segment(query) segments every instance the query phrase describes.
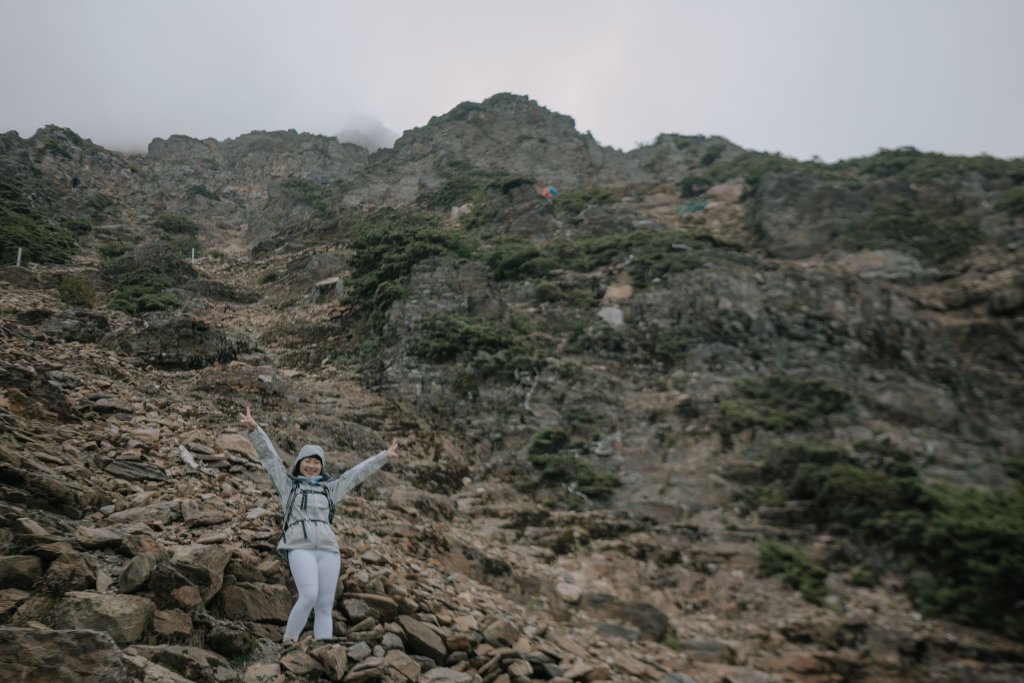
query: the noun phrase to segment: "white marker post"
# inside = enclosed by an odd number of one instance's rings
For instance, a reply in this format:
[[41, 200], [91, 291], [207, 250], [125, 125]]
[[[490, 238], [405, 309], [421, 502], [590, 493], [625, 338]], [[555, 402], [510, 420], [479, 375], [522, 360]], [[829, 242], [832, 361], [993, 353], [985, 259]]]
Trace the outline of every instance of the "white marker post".
[[191, 261], [194, 266], [195, 260], [195, 249], [194, 246], [191, 250]]
[[20, 267], [22, 258], [22, 248], [19, 247], [17, 253], [16, 262], [16, 266]]

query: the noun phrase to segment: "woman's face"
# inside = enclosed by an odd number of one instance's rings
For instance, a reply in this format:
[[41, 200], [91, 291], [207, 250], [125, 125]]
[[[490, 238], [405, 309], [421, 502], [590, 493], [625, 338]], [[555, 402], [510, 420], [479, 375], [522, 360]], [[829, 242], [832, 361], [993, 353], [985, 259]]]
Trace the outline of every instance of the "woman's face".
[[307, 457], [299, 462], [299, 471], [302, 476], [313, 477], [319, 475], [321, 472], [322, 466], [320, 460], [314, 457]]

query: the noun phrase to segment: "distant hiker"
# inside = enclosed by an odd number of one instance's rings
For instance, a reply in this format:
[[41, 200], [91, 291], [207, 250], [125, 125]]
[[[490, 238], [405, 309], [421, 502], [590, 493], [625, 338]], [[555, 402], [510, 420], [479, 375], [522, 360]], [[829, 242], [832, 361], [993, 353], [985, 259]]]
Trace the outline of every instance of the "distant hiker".
[[393, 439], [389, 448], [374, 455], [332, 479], [325, 470], [324, 449], [316, 445], [304, 445], [297, 454], [291, 473], [287, 472], [277, 451], [267, 434], [256, 422], [247, 407], [245, 414], [239, 414], [241, 423], [249, 432], [249, 437], [281, 498], [284, 508], [283, 535], [277, 547], [278, 553], [288, 561], [298, 592], [298, 597], [289, 615], [282, 642], [296, 642], [313, 610], [314, 614], [313, 636], [317, 640], [327, 640], [333, 637], [332, 609], [340, 570], [340, 556], [337, 538], [331, 525], [336, 503], [349, 492], [390, 460], [398, 460], [397, 441]]
[[543, 197], [551, 199], [560, 194], [558, 190], [554, 184], [549, 184], [540, 192]]

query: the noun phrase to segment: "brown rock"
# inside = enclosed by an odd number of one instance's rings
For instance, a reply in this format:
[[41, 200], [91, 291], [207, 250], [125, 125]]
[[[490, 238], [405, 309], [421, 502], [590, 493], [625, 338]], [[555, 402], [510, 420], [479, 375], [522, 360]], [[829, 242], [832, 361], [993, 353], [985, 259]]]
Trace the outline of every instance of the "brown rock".
[[90, 629], [106, 632], [120, 645], [134, 642], [140, 638], [151, 622], [156, 606], [148, 599], [136, 596], [113, 594], [101, 594], [77, 591], [67, 593], [57, 607], [54, 621], [59, 628], [72, 629]]
[[485, 639], [492, 644], [498, 646], [508, 646], [516, 642], [519, 636], [519, 631], [515, 626], [506, 620], [502, 619], [498, 619], [493, 622], [484, 629], [483, 634]]
[[397, 620], [404, 633], [408, 651], [417, 654], [428, 657], [438, 663], [442, 663], [447, 653], [446, 647], [440, 635], [424, 622], [407, 615], [401, 615]]
[[12, 613], [24, 602], [32, 595], [28, 592], [17, 589], [5, 589], [0, 591], [0, 619], [6, 619], [7, 616]]
[[247, 667], [243, 677], [243, 683], [268, 683], [278, 680], [282, 673], [280, 664], [276, 663], [257, 663]]
[[113, 531], [105, 528], [79, 527], [75, 533], [75, 539], [83, 548], [88, 550], [97, 549], [116, 548], [122, 544], [122, 536]]
[[333, 681], [342, 681], [348, 670], [348, 658], [346, 648], [342, 645], [335, 644], [316, 648], [312, 653], [320, 663], [329, 679]]
[[199, 578], [195, 583], [201, 588], [204, 601], [209, 601], [221, 588], [223, 584], [223, 574], [231, 555], [230, 551], [221, 546], [195, 544], [177, 549], [172, 555], [172, 559], [180, 567], [184, 564], [192, 568], [193, 573], [199, 573]]
[[286, 622], [293, 602], [291, 595], [285, 586], [276, 584], [252, 583], [239, 583], [223, 588], [219, 595], [220, 608], [226, 618], [238, 620], [265, 621], [282, 624]]
[[203, 604], [202, 594], [200, 590], [197, 586], [189, 585], [178, 587], [171, 591], [170, 596], [172, 603], [185, 610], [191, 610]]
[[240, 454], [249, 457], [254, 460], [258, 459], [257, 453], [246, 435], [238, 433], [226, 433], [217, 437], [216, 442], [216, 446], [220, 449]]
[[148, 583], [158, 561], [150, 554], [141, 554], [132, 558], [123, 568], [118, 578], [118, 590], [122, 593], [133, 593], [144, 587]]
[[108, 634], [90, 630], [50, 630], [0, 627], [0, 668], [6, 681], [37, 681], [49, 683], [101, 683], [125, 680], [125, 665], [120, 651]]
[[33, 585], [42, 575], [42, 562], [39, 557], [32, 555], [13, 555], [0, 557], [0, 588], [12, 588], [31, 589]]
[[159, 610], [154, 613], [152, 629], [155, 634], [171, 639], [186, 638], [192, 634], [193, 630], [193, 626], [191, 618], [184, 612], [176, 610]]
[[290, 650], [281, 657], [281, 665], [283, 669], [296, 676], [301, 677], [306, 680], [316, 680], [324, 669], [319, 661], [310, 655], [300, 650]]
[[103, 470], [112, 476], [129, 481], [148, 481], [163, 482], [169, 479], [162, 469], [144, 463], [116, 460], [104, 465]]
[[112, 523], [142, 523], [160, 528], [167, 525], [178, 517], [179, 512], [166, 502], [159, 502], [147, 506], [130, 508], [112, 513], [108, 518]]
[[391, 621], [399, 614], [399, 605], [394, 599], [386, 595], [366, 593], [346, 593], [344, 598], [349, 599], [360, 600], [374, 613], [373, 616], [380, 621]]
[[405, 653], [400, 650], [392, 650], [387, 653], [384, 658], [384, 663], [386, 667], [399, 674], [409, 681], [416, 681], [421, 671], [421, 665]]
[[151, 661], [169, 669], [191, 681], [202, 683], [219, 683], [216, 674], [218, 669], [230, 669], [230, 664], [224, 657], [211, 651], [196, 647], [177, 645], [165, 645], [147, 646], [138, 645], [128, 648], [130, 652], [142, 655]]

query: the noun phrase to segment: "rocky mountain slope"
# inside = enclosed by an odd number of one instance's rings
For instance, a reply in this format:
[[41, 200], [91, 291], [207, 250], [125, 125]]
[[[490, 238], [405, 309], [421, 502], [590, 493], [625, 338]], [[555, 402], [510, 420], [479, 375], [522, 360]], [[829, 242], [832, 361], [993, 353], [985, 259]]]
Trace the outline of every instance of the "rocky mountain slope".
[[[1020, 488], [1024, 391], [1024, 161], [946, 157], [903, 148], [827, 166], [744, 150], [721, 138], [668, 135], [628, 154], [607, 148], [525, 97], [504, 94], [455, 108], [376, 153], [308, 134], [256, 132], [231, 140], [156, 139], [146, 155], [127, 156], [101, 149], [66, 129], [47, 127], [29, 139], [0, 135], [0, 661], [18, 680], [659, 681], [1012, 681], [1024, 676], [1024, 501]], [[277, 641], [293, 597], [287, 570], [273, 552], [280, 509], [235, 417], [247, 405], [288, 454], [307, 442], [323, 444], [337, 470], [397, 439], [409, 458], [377, 475], [344, 503], [337, 525], [344, 566], [336, 608], [340, 642], [285, 648]]]

